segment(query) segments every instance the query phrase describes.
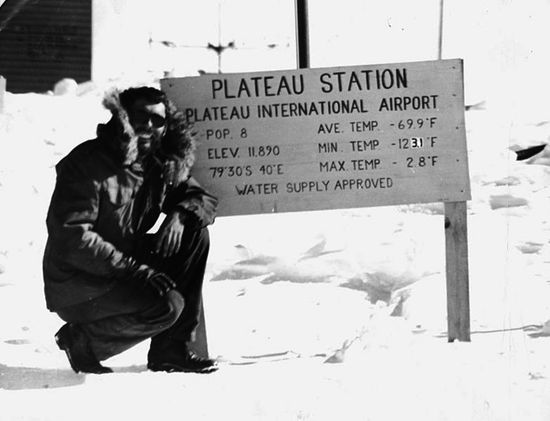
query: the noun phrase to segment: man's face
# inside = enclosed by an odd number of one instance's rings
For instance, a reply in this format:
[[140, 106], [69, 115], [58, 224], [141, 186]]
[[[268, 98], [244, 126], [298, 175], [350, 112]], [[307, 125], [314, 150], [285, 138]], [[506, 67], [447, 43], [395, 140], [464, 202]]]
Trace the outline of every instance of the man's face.
[[166, 128], [166, 111], [164, 103], [151, 103], [143, 99], [137, 99], [132, 105], [129, 111], [129, 116], [130, 122], [138, 138], [138, 147], [141, 154], [149, 152], [153, 144], [158, 144], [165, 132]]

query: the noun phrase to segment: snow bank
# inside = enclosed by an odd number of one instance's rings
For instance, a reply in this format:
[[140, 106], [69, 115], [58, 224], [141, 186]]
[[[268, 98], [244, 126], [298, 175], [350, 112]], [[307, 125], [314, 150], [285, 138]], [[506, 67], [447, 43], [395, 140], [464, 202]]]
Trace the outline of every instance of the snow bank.
[[[147, 342], [107, 361], [119, 374], [102, 377], [73, 375], [52, 340], [62, 321], [46, 311], [42, 292], [41, 261], [46, 234], [44, 220], [55, 180], [54, 164], [75, 145], [94, 136], [96, 124], [109, 118], [100, 105], [103, 90], [87, 86], [81, 95], [6, 94], [5, 112], [0, 118], [0, 319], [10, 321], [0, 326], [0, 387], [15, 390], [9, 394], [8, 413], [24, 406], [30, 419], [74, 419], [75, 413], [64, 402], [73, 401], [78, 408], [88, 407], [90, 392], [96, 401], [113, 402], [122, 387], [133, 400], [124, 416], [143, 417], [161, 400], [169, 420], [186, 396], [186, 415], [196, 420], [229, 414], [235, 419], [365, 419], [357, 415], [367, 406], [374, 419], [502, 419], [508, 417], [535, 420], [541, 414], [550, 414], [548, 406], [537, 406], [545, 391], [550, 370], [544, 359], [532, 355], [548, 355], [547, 330], [541, 326], [550, 318], [550, 213], [550, 164], [548, 148], [528, 161], [516, 161], [515, 150], [548, 141], [550, 125], [543, 121], [516, 120], [490, 105], [467, 112], [467, 130], [473, 198], [468, 205], [472, 346], [446, 343], [445, 247], [442, 204], [434, 203], [391, 207], [219, 218], [211, 229], [212, 249], [208, 265], [205, 298], [210, 351], [224, 365], [219, 374], [205, 378], [157, 375], [144, 370]], [[101, 407], [78, 413], [78, 419], [97, 419], [102, 412]], [[387, 406], [387, 395], [401, 396], [401, 405]], [[33, 389], [52, 392], [47, 395], [35, 390], [32, 409], [26, 403]], [[165, 393], [151, 398], [145, 391], [157, 387]], [[214, 409], [199, 393], [217, 397]], [[16, 389], [28, 389], [23, 395], [14, 394]], [[422, 393], [415, 390], [422, 377]], [[133, 405], [142, 399], [149, 405]], [[445, 386], [454, 391], [446, 395]]]

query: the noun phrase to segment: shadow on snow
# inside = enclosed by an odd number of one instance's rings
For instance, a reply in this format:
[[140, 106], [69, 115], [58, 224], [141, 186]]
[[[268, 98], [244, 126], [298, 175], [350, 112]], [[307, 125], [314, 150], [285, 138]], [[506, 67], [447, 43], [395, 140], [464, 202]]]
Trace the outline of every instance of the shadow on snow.
[[[0, 389], [13, 390], [36, 389], [44, 389], [77, 386], [85, 383], [86, 374], [73, 372], [71, 369], [48, 369], [32, 367], [12, 367], [0, 364]], [[113, 367], [114, 373], [138, 373], [147, 372], [146, 365], [135, 365], [126, 367]]]
[[14, 390], [31, 389], [41, 389], [66, 387], [79, 385], [85, 383], [85, 374], [75, 374], [71, 369], [47, 369], [31, 367], [12, 367], [0, 364], [0, 389]]

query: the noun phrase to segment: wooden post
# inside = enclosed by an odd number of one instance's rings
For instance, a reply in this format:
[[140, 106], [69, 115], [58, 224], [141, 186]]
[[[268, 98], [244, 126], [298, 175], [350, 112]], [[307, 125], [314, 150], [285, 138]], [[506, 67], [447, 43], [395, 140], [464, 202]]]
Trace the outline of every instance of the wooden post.
[[447, 307], [448, 341], [452, 342], [457, 339], [461, 341], [470, 341], [470, 324], [469, 291], [468, 254], [467, 227], [467, 202], [446, 202], [445, 208], [446, 265]]
[[0, 75], [0, 114], [4, 112], [4, 100], [6, 88], [6, 79]]
[[[470, 341], [470, 321], [469, 288], [468, 244], [467, 235], [467, 202], [446, 202], [445, 207], [445, 216], [444, 220], [446, 243], [446, 274], [448, 342], [452, 342], [457, 339], [461, 341]], [[440, 0], [438, 51], [438, 59], [442, 60], [444, 0]]]

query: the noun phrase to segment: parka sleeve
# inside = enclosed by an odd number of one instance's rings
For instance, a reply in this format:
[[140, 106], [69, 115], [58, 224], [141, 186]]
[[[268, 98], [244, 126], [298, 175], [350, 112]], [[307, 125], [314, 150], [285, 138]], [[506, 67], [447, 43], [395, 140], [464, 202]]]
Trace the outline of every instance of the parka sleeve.
[[72, 268], [101, 277], [120, 278], [127, 276], [135, 267], [135, 262], [132, 257], [126, 256], [111, 243], [103, 239], [94, 229], [98, 216], [100, 182], [92, 177], [83, 169], [70, 163], [58, 166], [58, 175], [47, 218], [47, 227], [50, 240], [56, 245], [55, 251], [56, 259], [62, 261], [68, 268]]
[[191, 228], [202, 228], [213, 223], [215, 219], [218, 202], [216, 197], [202, 188], [196, 179], [191, 176], [185, 181], [168, 193], [162, 210], [166, 213], [176, 209], [183, 211], [186, 216], [186, 222], [191, 225]]

